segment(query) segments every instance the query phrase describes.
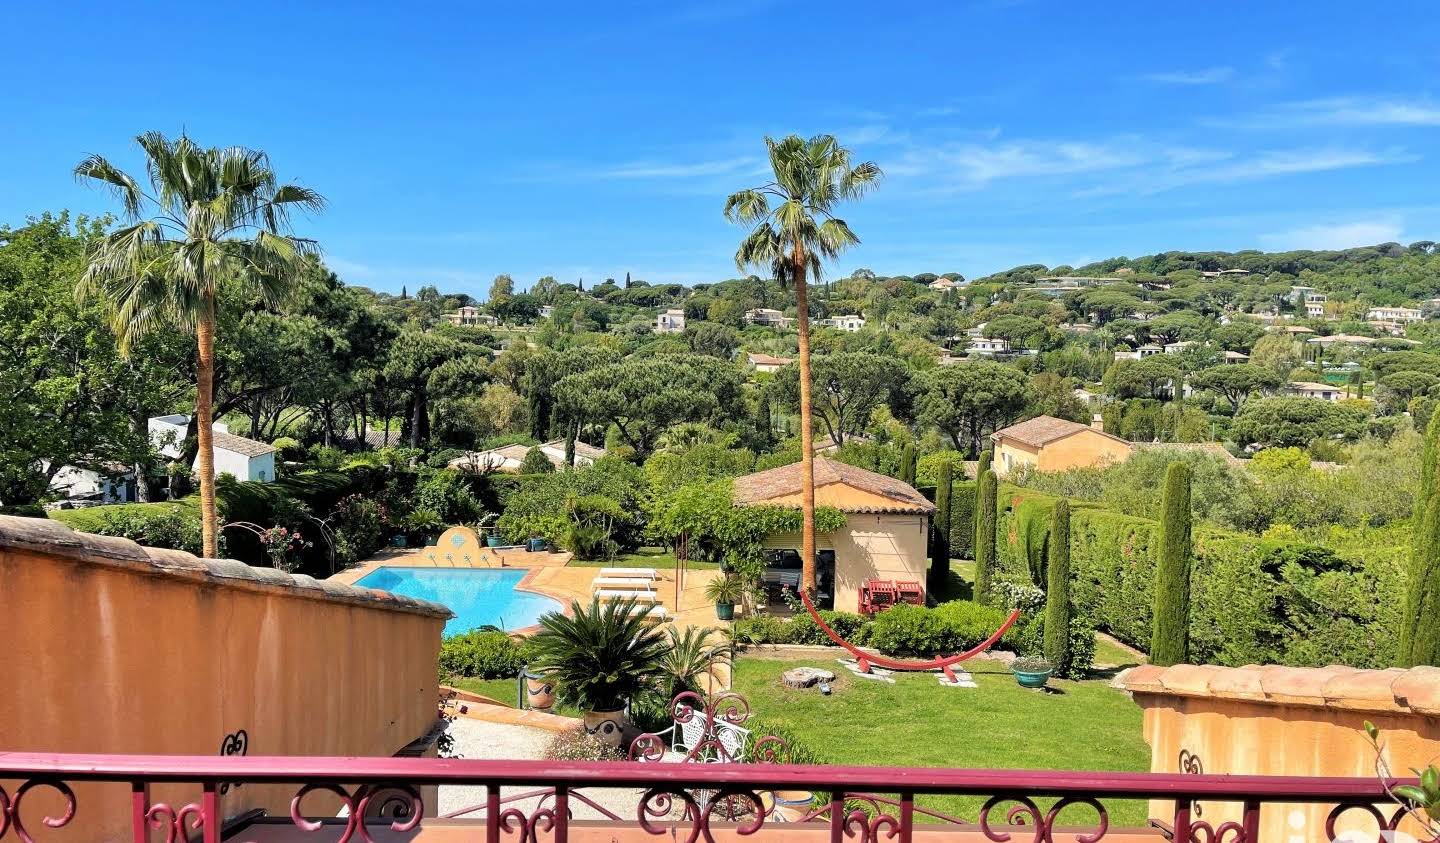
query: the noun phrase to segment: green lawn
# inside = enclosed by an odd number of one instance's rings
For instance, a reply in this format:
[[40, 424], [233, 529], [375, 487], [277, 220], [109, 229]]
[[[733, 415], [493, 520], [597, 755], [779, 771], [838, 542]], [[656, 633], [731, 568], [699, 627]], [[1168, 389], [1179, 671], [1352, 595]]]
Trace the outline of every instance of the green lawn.
[[[572, 559], [567, 565], [571, 567], [592, 567], [649, 568], [672, 570], [677, 567], [677, 561], [673, 553], [666, 549], [654, 547], [643, 547], [632, 553], [622, 555], [612, 560], [586, 560]], [[687, 569], [693, 570], [718, 568], [718, 563], [690, 560], [687, 564]]]
[[1112, 665], [1123, 667], [1145, 663], [1148, 659], [1142, 655], [1138, 656], [1129, 650], [1119, 646], [1104, 638], [1097, 636], [1095, 656], [1094, 660], [1096, 665]]
[[[1125, 694], [1100, 681], [1052, 681], [1055, 693], [1022, 690], [1004, 665], [983, 659], [968, 663], [979, 689], [955, 689], [940, 687], [932, 674], [897, 674], [895, 685], [852, 677], [828, 656], [797, 660], [761, 659], [742, 655], [736, 667], [735, 689], [747, 697], [756, 716], [783, 726], [828, 763], [854, 765], [1148, 771], [1151, 754], [1142, 737], [1142, 712]], [[829, 698], [814, 690], [791, 690], [780, 684], [779, 674], [787, 667], [801, 663], [833, 669], [839, 677]], [[921, 800], [922, 805], [974, 821], [984, 798], [931, 796]], [[1144, 802], [1116, 802], [1107, 805], [1112, 825], [1143, 825], [1147, 819]], [[1077, 806], [1067, 809], [1063, 822], [1083, 825], [1092, 819], [1090, 809]]]
[[[517, 681], [513, 678], [498, 679], [455, 678], [446, 683], [456, 688], [483, 695], [512, 707], [516, 706], [518, 699]], [[577, 709], [565, 706], [559, 706], [552, 713], [578, 718], [582, 713]]]
[[186, 515], [192, 515], [198, 518], [199, 506], [198, 493], [175, 501], [147, 503], [114, 504], [67, 510], [52, 510], [48, 513], [51, 518], [66, 524], [74, 529], [85, 532], [96, 532], [104, 527], [108, 514], [120, 511], [140, 513], [164, 512], [176, 507]]

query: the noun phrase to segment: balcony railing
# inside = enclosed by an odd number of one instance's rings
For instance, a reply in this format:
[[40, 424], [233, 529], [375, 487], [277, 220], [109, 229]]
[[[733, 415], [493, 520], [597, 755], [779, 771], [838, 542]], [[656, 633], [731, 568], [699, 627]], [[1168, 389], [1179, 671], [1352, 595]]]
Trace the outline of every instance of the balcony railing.
[[[715, 843], [715, 833], [748, 835], [763, 831], [811, 831], [819, 841], [827, 828], [830, 843], [907, 843], [937, 822], [961, 824], [974, 840], [1095, 843], [1114, 833], [1106, 806], [1115, 800], [1154, 799], [1174, 804], [1173, 814], [1149, 833], [1188, 843], [1258, 843], [1262, 805], [1330, 805], [1324, 839], [1334, 839], [1337, 819], [1352, 812], [1365, 816], [1367, 840], [1399, 826], [1404, 813], [1375, 778], [1330, 778], [746, 764], [664, 764], [378, 758], [157, 756], [0, 753], [0, 788], [0, 840], [80, 839], [58, 832], [84, 814], [86, 824], [102, 819], [129, 829], [133, 841], [223, 840], [226, 805], [236, 785], [295, 785], [288, 822], [305, 831], [331, 829], [316, 839], [372, 842], [381, 829], [411, 833], [447, 821], [428, 818], [421, 791], [437, 785], [484, 786], [485, 803], [453, 813], [474, 816], [474, 839], [494, 843], [568, 843], [574, 806], [584, 802], [637, 839], [663, 834], [675, 843]], [[97, 782], [129, 786], [129, 820], [86, 812], [73, 786]], [[780, 823], [770, 795], [788, 790], [820, 793], [818, 806], [792, 824]], [[985, 797], [978, 815], [967, 820], [918, 806], [916, 800], [933, 794]], [[633, 788], [643, 792], [629, 817], [602, 808], [583, 789]], [[1204, 819], [1192, 808], [1200, 801], [1241, 805], [1237, 820]], [[152, 801], [151, 787], [194, 789], [186, 804]], [[518, 799], [544, 797], [528, 811], [517, 807]], [[1062, 831], [1059, 813], [1078, 804], [1089, 811], [1067, 811]], [[1081, 812], [1089, 819], [1087, 827], [1072, 828]], [[231, 836], [249, 840], [254, 828]], [[322, 800], [332, 807], [312, 816]]]

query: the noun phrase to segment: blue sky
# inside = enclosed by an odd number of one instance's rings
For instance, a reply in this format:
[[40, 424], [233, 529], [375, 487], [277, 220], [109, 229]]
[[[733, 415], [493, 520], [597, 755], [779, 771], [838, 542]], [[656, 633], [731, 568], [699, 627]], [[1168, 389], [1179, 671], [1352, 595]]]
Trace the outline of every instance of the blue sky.
[[865, 266], [883, 274], [955, 271], [974, 276], [1023, 263], [1059, 264], [1172, 249], [1320, 248], [1440, 238], [1440, 49], [1434, 45], [1435, 13], [1423, 3], [1093, 3], [1010, 0], [922, 3], [667, 2], [506, 5], [254, 3], [242, 4], [26, 4], [8, 11], [0, 74], [7, 82], [0, 132], [0, 223], [48, 210], [98, 212], [113, 207], [103, 194], [74, 182], [69, 170], [89, 152], [138, 167], [132, 136], [143, 130], [186, 131], [204, 144], [240, 144], [267, 149], [281, 175], [322, 191], [331, 206], [296, 228], [320, 240], [329, 262], [347, 282], [394, 290], [435, 282], [444, 290], [483, 292], [496, 272], [510, 272], [523, 288], [538, 277], [696, 282], [731, 277], [739, 232], [720, 216], [725, 194], [762, 181], [764, 135], [828, 132], [887, 171], [881, 190], [843, 213], [865, 242], [831, 268], [834, 275]]

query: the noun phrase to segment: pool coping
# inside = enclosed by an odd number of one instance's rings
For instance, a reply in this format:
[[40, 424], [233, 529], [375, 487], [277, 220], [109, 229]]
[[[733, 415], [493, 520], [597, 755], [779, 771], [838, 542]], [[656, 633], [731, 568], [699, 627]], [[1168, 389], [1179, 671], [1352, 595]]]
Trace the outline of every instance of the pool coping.
[[[392, 560], [368, 560], [360, 565], [336, 574], [328, 578], [365, 591], [376, 592], [388, 595], [393, 593], [386, 590], [354, 585], [361, 579], [382, 568], [398, 568], [448, 570], [494, 571], [526, 571], [520, 581], [514, 586], [515, 590], [539, 595], [555, 601], [560, 607], [559, 611], [563, 616], [572, 617], [571, 597], [543, 588], [532, 581], [545, 566], [528, 567], [505, 565], [480, 567], [470, 566], [447, 566], [400, 564], [404, 558], [399, 557]], [[504, 632], [512, 636], [528, 637], [540, 631], [542, 626], [537, 623], [524, 627]]]

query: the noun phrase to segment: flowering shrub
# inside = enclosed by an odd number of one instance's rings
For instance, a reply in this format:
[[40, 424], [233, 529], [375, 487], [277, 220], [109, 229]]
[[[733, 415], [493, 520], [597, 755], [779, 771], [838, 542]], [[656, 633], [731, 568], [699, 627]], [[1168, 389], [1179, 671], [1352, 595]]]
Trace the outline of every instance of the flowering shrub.
[[292, 555], [311, 545], [305, 540], [298, 530], [293, 531], [283, 526], [278, 526], [263, 530], [258, 534], [261, 544], [272, 567], [289, 572], [294, 571], [299, 565], [300, 560]]

